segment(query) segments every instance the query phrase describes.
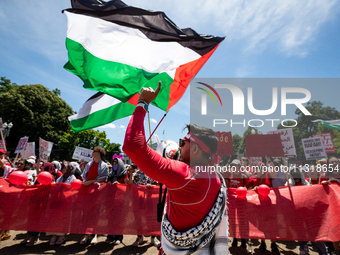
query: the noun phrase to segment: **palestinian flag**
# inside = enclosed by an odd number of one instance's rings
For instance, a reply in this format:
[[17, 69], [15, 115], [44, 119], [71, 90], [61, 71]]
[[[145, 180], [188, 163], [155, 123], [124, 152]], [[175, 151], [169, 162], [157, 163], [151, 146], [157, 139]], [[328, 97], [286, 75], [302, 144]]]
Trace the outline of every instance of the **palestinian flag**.
[[132, 114], [137, 104], [138, 99], [137, 95], [129, 100], [129, 101], [124, 103], [113, 97], [108, 95], [101, 92], [98, 92], [86, 101], [79, 111], [79, 113], [68, 117], [72, 128], [75, 133], [81, 131], [104, 125], [112, 122], [117, 119], [123, 118]]
[[320, 120], [321, 124], [325, 127], [331, 129], [335, 129], [340, 131], [340, 120], [336, 120], [326, 121]]
[[120, 1], [72, 0], [72, 9], [63, 10], [68, 20], [68, 26], [66, 44], [69, 60], [63, 67], [83, 79], [85, 88], [105, 93], [114, 97], [123, 102], [127, 102], [130, 98], [139, 93], [142, 87], [151, 87], [156, 89], [159, 81], [162, 81], [162, 89], [153, 104], [164, 110], [168, 110], [181, 98], [188, 86], [190, 81], [205, 63], [216, 49], [219, 44], [224, 38], [207, 35], [200, 35], [190, 28], [180, 29], [161, 11], [151, 11], [129, 6]]

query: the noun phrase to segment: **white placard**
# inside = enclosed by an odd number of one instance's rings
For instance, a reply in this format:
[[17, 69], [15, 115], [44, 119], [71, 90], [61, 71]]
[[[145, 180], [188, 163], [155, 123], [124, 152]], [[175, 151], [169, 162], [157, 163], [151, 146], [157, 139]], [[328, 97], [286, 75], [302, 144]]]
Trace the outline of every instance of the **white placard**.
[[253, 166], [255, 166], [258, 162], [262, 162], [262, 157], [249, 157], [249, 161], [251, 161], [249, 163]]
[[312, 160], [324, 158], [328, 157], [326, 155], [326, 154], [322, 140], [320, 137], [313, 137], [315, 138], [310, 138], [302, 139], [302, 144], [303, 146], [306, 159], [307, 160]]
[[293, 132], [291, 128], [286, 128], [288, 129], [281, 129], [267, 132], [269, 133], [267, 134], [280, 134], [283, 148], [285, 158], [286, 157], [296, 157], [296, 150], [294, 140]]
[[3, 129], [3, 125], [2, 118], [0, 118], [0, 131], [3, 131], [4, 127]]
[[[5, 148], [2, 140], [0, 140], [0, 149], [6, 150], [5, 149]], [[6, 142], [5, 140], [5, 144], [6, 146]]]
[[48, 144], [51, 143], [41, 138], [39, 138], [39, 158], [44, 162], [48, 162], [48, 152], [49, 152], [48, 150], [50, 145]]
[[54, 143], [52, 142], [48, 142], [48, 158], [50, 156], [52, 149]]
[[25, 149], [22, 153], [22, 158], [27, 159], [31, 156], [35, 156], [35, 142], [28, 142], [26, 145]]
[[29, 137], [21, 137], [19, 141], [15, 151], [15, 155], [17, 153], [22, 153], [25, 149]]
[[85, 148], [80, 147], [76, 147], [74, 153], [72, 157], [72, 159], [80, 160], [82, 159], [87, 162], [91, 162], [93, 158], [92, 156], [93, 150], [92, 150]]

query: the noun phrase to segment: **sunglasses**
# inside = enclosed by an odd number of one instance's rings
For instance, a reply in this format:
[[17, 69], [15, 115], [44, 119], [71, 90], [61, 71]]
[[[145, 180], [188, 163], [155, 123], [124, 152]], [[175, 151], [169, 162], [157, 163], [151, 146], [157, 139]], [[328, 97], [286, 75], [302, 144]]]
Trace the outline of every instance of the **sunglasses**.
[[179, 139], [179, 147], [183, 147], [185, 143], [186, 142], [190, 142], [183, 139]]
[[101, 152], [99, 150], [95, 150], [92, 152]]
[[246, 159], [241, 159], [241, 161], [249, 161]]
[[25, 165], [22, 163], [17, 163], [17, 165]]

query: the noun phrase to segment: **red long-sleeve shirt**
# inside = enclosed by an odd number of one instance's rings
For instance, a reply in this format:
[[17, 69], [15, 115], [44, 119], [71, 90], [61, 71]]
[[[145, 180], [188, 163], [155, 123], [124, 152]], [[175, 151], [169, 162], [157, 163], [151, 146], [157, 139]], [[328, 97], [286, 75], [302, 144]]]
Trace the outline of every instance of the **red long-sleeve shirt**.
[[128, 156], [146, 175], [155, 180], [166, 185], [168, 189], [167, 202], [167, 213], [169, 220], [177, 231], [183, 232], [200, 224], [212, 207], [218, 194], [220, 188], [221, 182], [216, 173], [211, 174], [206, 172], [196, 172], [195, 167], [191, 168], [186, 164], [182, 162], [164, 158], [154, 150], [147, 146], [146, 142], [143, 122], [146, 112], [142, 107], [136, 107], [126, 131], [125, 139], [124, 143], [123, 150]]

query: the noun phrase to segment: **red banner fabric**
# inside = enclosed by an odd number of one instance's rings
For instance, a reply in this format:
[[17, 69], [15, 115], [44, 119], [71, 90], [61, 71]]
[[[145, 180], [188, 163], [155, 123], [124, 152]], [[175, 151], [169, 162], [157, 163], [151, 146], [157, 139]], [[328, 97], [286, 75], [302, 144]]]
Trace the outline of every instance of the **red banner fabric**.
[[261, 197], [254, 191], [248, 191], [246, 199], [237, 198], [236, 189], [228, 189], [228, 206], [229, 228], [230, 236], [241, 238], [280, 240], [321, 241], [330, 241], [334, 242], [340, 240], [340, 217], [339, 213], [340, 205], [340, 198], [339, 200], [340, 189], [339, 184], [309, 186], [296, 186], [290, 187], [272, 188], [268, 197]]
[[228, 155], [234, 155], [233, 146], [232, 136], [231, 132], [215, 132], [219, 141], [218, 143], [217, 152], [216, 150], [217, 155], [223, 156]]
[[23, 188], [23, 186], [15, 185], [10, 184], [7, 179], [0, 178], [0, 229], [25, 230], [41, 232], [101, 234], [152, 235], [160, 235], [160, 223], [157, 222], [156, 208], [158, 201], [158, 197], [159, 187], [146, 188], [146, 186], [120, 184], [120, 185], [101, 184], [103, 185], [94, 184], [77, 190], [72, 189], [69, 184], [55, 184], [30, 188]]
[[245, 137], [246, 149], [246, 153], [247, 157], [262, 157], [266, 156], [271, 157], [284, 157], [284, 152], [282, 146], [281, 138], [279, 134], [263, 134], [259, 135], [246, 135]]
[[[10, 184], [7, 179], [0, 178], [0, 229], [23, 230], [46, 232], [73, 233], [117, 234], [130, 235], [160, 235], [160, 225], [157, 221], [156, 208], [158, 201], [159, 187], [147, 188], [143, 186], [122, 184], [116, 185], [104, 184], [100, 186], [93, 184], [75, 191], [67, 184], [55, 184], [30, 188]], [[322, 241], [340, 241], [340, 201], [339, 197], [340, 191], [339, 183], [330, 185], [321, 185], [272, 188], [268, 197], [261, 197], [254, 191], [249, 191], [245, 199], [238, 198], [235, 189], [228, 189], [228, 212], [230, 237], [281, 240]]]

